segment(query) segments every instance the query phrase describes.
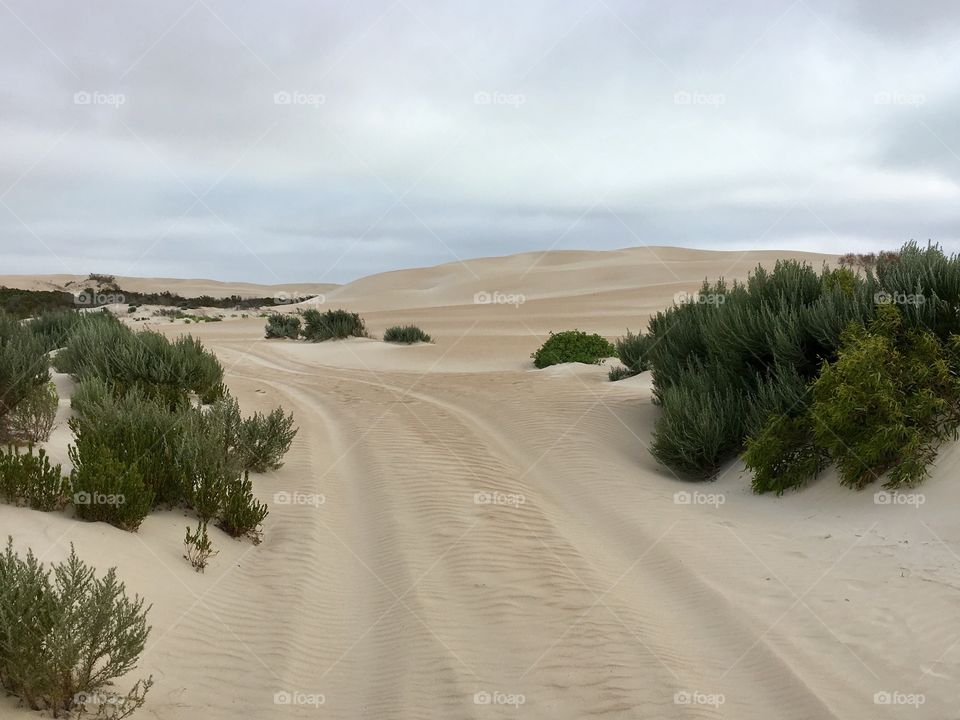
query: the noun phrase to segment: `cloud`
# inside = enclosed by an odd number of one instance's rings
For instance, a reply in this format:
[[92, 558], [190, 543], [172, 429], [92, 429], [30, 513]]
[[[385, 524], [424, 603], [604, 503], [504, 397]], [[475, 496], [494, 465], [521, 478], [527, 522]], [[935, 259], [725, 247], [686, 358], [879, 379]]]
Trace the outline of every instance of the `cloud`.
[[193, 275], [266, 281], [343, 281], [381, 270], [529, 250], [675, 244], [713, 248], [792, 247], [828, 250], [895, 246], [910, 238], [937, 240], [954, 248], [960, 163], [954, 83], [960, 55], [954, 40], [960, 14], [949, 2], [903, 12], [901, 2], [733, 1], [721, 13], [706, 13], [699, 1], [657, 5], [611, 0], [583, 3], [393, 2], [241, 4], [220, 0], [151, 3], [135, 0], [99, 13], [75, 3], [8, 0], [0, 27], [0, 255], [8, 272], [97, 271], [141, 275]]

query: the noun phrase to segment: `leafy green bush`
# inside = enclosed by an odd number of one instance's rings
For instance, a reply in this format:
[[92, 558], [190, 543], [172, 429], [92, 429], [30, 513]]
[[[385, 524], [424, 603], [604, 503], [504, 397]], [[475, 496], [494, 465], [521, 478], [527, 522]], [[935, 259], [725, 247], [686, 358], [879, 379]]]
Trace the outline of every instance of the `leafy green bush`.
[[639, 374], [649, 369], [649, 363], [647, 357], [650, 344], [650, 335], [633, 334], [629, 329], [625, 336], [617, 339], [615, 343], [616, 354], [625, 367], [633, 374]]
[[385, 342], [409, 344], [420, 342], [428, 343], [432, 341], [429, 335], [416, 326], [410, 325], [408, 326], [394, 326], [386, 330], [383, 338]]
[[72, 501], [78, 518], [93, 521], [102, 521], [124, 530], [135, 531], [149, 512], [153, 504], [154, 492], [145, 482], [143, 473], [138, 465], [124, 463], [111, 448], [83, 440], [67, 450], [74, 469], [71, 477]]
[[799, 488], [818, 475], [828, 462], [826, 454], [816, 445], [810, 417], [806, 414], [796, 417], [774, 414], [757, 434], [748, 439], [744, 458], [747, 469], [753, 471], [752, 489], [757, 493], [774, 492], [780, 496], [785, 490]]
[[278, 408], [265, 415], [258, 412], [242, 421], [239, 427], [236, 445], [240, 458], [240, 466], [245, 470], [250, 470], [261, 473], [277, 469], [282, 466], [282, 460], [298, 431], [294, 426], [293, 414], [285, 415], [282, 409]]
[[57, 310], [45, 312], [30, 320], [26, 324], [27, 328], [36, 336], [41, 339], [46, 350], [50, 351], [64, 347], [74, 329], [79, 325], [83, 316], [77, 310]]
[[531, 355], [537, 368], [543, 368], [556, 364], [574, 362], [593, 364], [598, 364], [607, 358], [616, 355], [616, 350], [612, 344], [600, 335], [587, 333], [579, 330], [572, 330], [556, 333], [550, 333], [550, 337], [536, 352]]
[[300, 334], [301, 321], [297, 315], [289, 314], [273, 313], [268, 318], [265, 329], [265, 338], [286, 338], [297, 339]]
[[59, 398], [54, 383], [48, 383], [34, 386], [28, 393], [13, 409], [7, 417], [7, 430], [11, 437], [17, 440], [33, 443], [44, 442], [48, 440], [54, 424], [59, 404]]
[[44, 343], [19, 321], [0, 312], [0, 431], [6, 430], [7, 416], [16, 406], [33, 392], [36, 387], [45, 385], [50, 381], [49, 360]]
[[35, 510], [48, 511], [62, 509], [67, 501], [69, 485], [62, 473], [61, 465], [51, 465], [45, 451], [41, 448], [35, 456], [32, 444], [24, 453], [11, 446], [0, 452], [0, 499], [8, 503], [27, 506]]
[[0, 685], [23, 701], [31, 710], [45, 710], [55, 717], [64, 713], [82, 709], [89, 703], [112, 706], [114, 717], [125, 717], [141, 706], [153, 682], [151, 678], [140, 680], [123, 696], [108, 693], [113, 681], [135, 669], [151, 629], [145, 621], [149, 610], [138, 596], [128, 597], [123, 583], [117, 580], [114, 567], [101, 577], [78, 558], [73, 548], [67, 560], [52, 566], [52, 572], [39, 563], [30, 550], [23, 560], [13, 550], [11, 538], [0, 558]]
[[230, 482], [226, 486], [225, 501], [221, 512], [219, 526], [226, 532], [234, 537], [248, 536], [256, 543], [260, 543], [260, 526], [268, 513], [267, 507], [254, 498], [252, 492], [252, 484], [246, 472], [243, 478]]
[[315, 342], [333, 339], [344, 339], [350, 337], [368, 337], [364, 321], [358, 314], [339, 309], [335, 310], [328, 310], [324, 312], [312, 308], [304, 311], [303, 315], [304, 323], [303, 336], [309, 341]]

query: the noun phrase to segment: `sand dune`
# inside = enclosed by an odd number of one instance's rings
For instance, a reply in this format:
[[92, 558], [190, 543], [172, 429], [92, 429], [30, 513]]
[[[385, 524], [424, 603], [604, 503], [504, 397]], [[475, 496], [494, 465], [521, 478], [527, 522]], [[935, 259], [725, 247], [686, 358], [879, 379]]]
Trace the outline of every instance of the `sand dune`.
[[[779, 498], [753, 496], [739, 464], [730, 465], [713, 484], [684, 484], [654, 462], [647, 449], [655, 416], [648, 375], [609, 384], [604, 367], [575, 365], [533, 370], [528, 357], [549, 332], [575, 326], [613, 336], [645, 326], [647, 316], [709, 277], [741, 278], [759, 262], [801, 256], [818, 265], [829, 257], [791, 253], [721, 253], [665, 248], [528, 254], [377, 275], [325, 291], [327, 306], [361, 310], [375, 336], [391, 324], [415, 322], [436, 338], [434, 344], [398, 348], [368, 339], [314, 345], [262, 339], [262, 319], [248, 318], [189, 328], [222, 357], [229, 386], [247, 411], [280, 405], [293, 411], [301, 430], [282, 470], [255, 478], [256, 494], [271, 505], [263, 544], [255, 547], [213, 532], [220, 553], [201, 576], [180, 558], [186, 517], [177, 511], [150, 516], [137, 534], [0, 504], [0, 527], [47, 560], [64, 557], [70, 545], [99, 566], [117, 565], [127, 585], [151, 600], [153, 630], [140, 671], [155, 675], [156, 686], [140, 717], [174, 720], [201, 718], [764, 718], [943, 718], [955, 716], [960, 665], [960, 526], [957, 522], [956, 446], [945, 447], [918, 506], [875, 505], [873, 491], [849, 492], [828, 475], [804, 491]], [[922, 694], [923, 705], [876, 704], [875, 693]], [[523, 295], [523, 302], [474, 304], [480, 292]], [[0, 717], [29, 718], [9, 699], [0, 701]], [[50, 444], [62, 447], [70, 436], [62, 429]], [[184, 328], [158, 324], [168, 334]]]

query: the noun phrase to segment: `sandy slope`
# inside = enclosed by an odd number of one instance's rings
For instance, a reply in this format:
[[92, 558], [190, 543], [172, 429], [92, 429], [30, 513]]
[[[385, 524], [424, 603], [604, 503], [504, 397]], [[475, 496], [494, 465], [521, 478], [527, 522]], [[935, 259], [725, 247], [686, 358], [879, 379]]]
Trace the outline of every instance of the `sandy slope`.
[[[175, 512], [149, 517], [138, 534], [0, 505], [0, 526], [49, 559], [63, 557], [70, 543], [99, 565], [116, 564], [129, 586], [151, 599], [154, 628], [141, 670], [155, 674], [156, 688], [141, 717], [173, 719], [250, 717], [411, 718], [944, 718], [956, 716], [960, 650], [960, 524], [957, 520], [956, 447], [945, 448], [920, 507], [875, 505], [872, 492], [850, 493], [829, 477], [785, 498], [753, 497], [737, 464], [711, 484], [683, 484], [654, 463], [646, 449], [655, 415], [647, 376], [608, 384], [603, 367], [563, 366], [536, 372], [526, 359], [548, 330], [576, 326], [612, 335], [643, 326], [646, 314], [711, 275], [739, 276], [771, 255], [657, 249], [546, 255], [514, 256], [376, 276], [330, 291], [327, 303], [362, 309], [374, 334], [397, 322], [415, 321], [436, 338], [434, 345], [391, 347], [370, 339], [315, 345], [261, 339], [262, 319], [247, 319], [190, 327], [222, 356], [231, 388], [247, 411], [281, 405], [294, 411], [301, 429], [284, 468], [255, 482], [258, 495], [272, 505], [262, 546], [255, 547], [215, 535], [220, 552], [205, 575], [196, 575], [180, 557], [185, 517]], [[474, 292], [525, 293], [522, 305], [473, 305]], [[323, 706], [275, 704], [275, 692], [324, 695]], [[874, 704], [882, 691], [924, 695], [921, 706]], [[280, 503], [274, 493], [286, 493], [314, 504]], [[0, 715], [27, 718], [7, 700]], [[485, 692], [518, 705], [481, 702]]]

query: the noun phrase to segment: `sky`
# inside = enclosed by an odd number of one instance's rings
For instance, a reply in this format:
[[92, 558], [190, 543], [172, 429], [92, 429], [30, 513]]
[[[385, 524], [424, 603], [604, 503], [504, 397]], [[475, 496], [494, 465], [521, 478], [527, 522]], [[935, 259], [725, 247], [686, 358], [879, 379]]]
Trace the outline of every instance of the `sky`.
[[102, 273], [277, 282], [343, 282], [382, 271], [518, 252], [674, 245], [715, 249], [805, 249], [834, 253], [895, 248], [911, 238], [957, 250], [960, 215], [960, 2], [887, 0], [658, 0], [446, 0], [176, 0], [152, 1], [0, 0], [0, 273]]

